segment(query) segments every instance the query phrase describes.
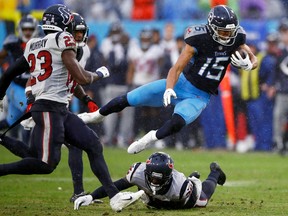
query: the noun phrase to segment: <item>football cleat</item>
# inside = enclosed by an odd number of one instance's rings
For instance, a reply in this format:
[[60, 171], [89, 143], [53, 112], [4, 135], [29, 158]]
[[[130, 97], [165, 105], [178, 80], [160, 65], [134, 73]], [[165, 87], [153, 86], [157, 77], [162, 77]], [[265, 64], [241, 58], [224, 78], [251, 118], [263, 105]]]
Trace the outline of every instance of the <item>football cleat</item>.
[[83, 192], [82, 192], [78, 194], [73, 194], [71, 198], [70, 197], [70, 202], [74, 203], [75, 200], [80, 197], [83, 196], [87, 195], [87, 193]]
[[78, 114], [78, 117], [82, 119], [83, 120], [85, 124], [94, 123], [98, 123], [102, 121], [102, 120], [106, 117], [102, 115], [98, 112], [100, 111], [98, 109], [97, 111], [89, 113], [86, 112]]
[[223, 186], [226, 180], [226, 176], [222, 169], [220, 167], [218, 163], [214, 162], [213, 161], [210, 165], [210, 170], [213, 171], [219, 172], [220, 175], [219, 175], [217, 183], [218, 183], [218, 184]]
[[77, 198], [74, 202], [74, 210], [79, 210], [80, 206], [87, 206], [91, 204], [93, 200], [93, 197], [90, 195], [83, 195], [85, 196], [81, 196]]
[[89, 123], [98, 123], [102, 121], [104, 121], [102, 120], [106, 117], [102, 115], [101, 115], [99, 111], [101, 109], [98, 109], [95, 113], [94, 111], [92, 116], [91, 114], [91, 122]]
[[117, 212], [123, 211], [122, 210], [122, 209], [130, 205], [138, 200], [144, 193], [144, 191], [142, 190], [139, 191], [134, 193], [130, 192], [120, 192], [115, 195], [115, 196], [110, 199], [110, 205], [112, 209], [113, 210]]
[[152, 142], [157, 140], [156, 135], [156, 130], [152, 130], [149, 132], [140, 139], [136, 141], [135, 141], [128, 147], [127, 152], [130, 154], [136, 154], [142, 151], [148, 147], [152, 144]]

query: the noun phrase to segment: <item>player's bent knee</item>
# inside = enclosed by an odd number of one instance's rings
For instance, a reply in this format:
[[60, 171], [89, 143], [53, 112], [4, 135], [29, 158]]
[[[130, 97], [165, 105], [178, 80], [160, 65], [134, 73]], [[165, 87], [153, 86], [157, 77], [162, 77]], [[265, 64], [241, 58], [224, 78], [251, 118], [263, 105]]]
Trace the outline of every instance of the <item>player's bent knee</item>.
[[42, 161], [41, 162], [40, 166], [41, 170], [41, 173], [44, 174], [49, 174], [53, 172], [57, 166], [58, 165], [51, 165], [46, 163]]

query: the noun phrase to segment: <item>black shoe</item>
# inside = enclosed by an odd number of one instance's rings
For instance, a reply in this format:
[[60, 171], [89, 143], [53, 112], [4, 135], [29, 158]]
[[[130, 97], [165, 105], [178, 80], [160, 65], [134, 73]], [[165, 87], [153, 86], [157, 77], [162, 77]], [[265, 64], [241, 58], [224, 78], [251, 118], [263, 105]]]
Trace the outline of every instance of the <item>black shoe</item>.
[[193, 177], [193, 176], [197, 178], [198, 179], [200, 179], [200, 173], [197, 171], [192, 172], [189, 176], [189, 177]]
[[73, 194], [71, 198], [70, 197], [70, 202], [73, 203], [74, 203], [75, 200], [80, 197], [83, 196], [87, 195], [89, 193], [83, 192], [79, 193], [81, 194]]
[[223, 186], [226, 180], [226, 176], [222, 169], [220, 168], [219, 164], [215, 163], [217, 162], [212, 162], [210, 165], [210, 170], [212, 171], [216, 171], [220, 173], [219, 177], [217, 182], [218, 184]]

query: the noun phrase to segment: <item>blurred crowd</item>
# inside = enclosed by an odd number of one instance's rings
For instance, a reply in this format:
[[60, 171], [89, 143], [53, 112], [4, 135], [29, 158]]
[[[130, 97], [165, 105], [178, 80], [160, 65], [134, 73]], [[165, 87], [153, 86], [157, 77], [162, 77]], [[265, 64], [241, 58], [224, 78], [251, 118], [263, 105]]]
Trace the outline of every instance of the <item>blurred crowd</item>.
[[48, 1], [44, 0], [0, 0], [0, 10], [19, 10], [23, 13], [28, 13], [32, 10], [44, 10], [49, 6], [57, 3], [69, 5], [72, 10], [76, 11], [89, 21], [89, 19], [98, 20], [113, 21], [126, 19], [137, 20], [161, 20], [184, 19], [200, 19], [205, 18], [211, 7], [217, 4], [224, 4], [229, 6], [234, 9], [238, 16], [245, 19], [249, 18], [254, 19], [270, 19], [282, 17], [288, 12], [288, 5], [286, 0], [222, 0], [182, 0], [180, 5], [178, 1], [172, 0], [84, 0], [80, 1], [76, 0], [52, 0]]
[[[288, 142], [288, 128], [287, 124], [288, 110], [287, 106], [288, 100], [288, 55], [287, 51], [288, 43], [288, 21], [285, 17], [288, 13], [288, 3], [284, 0], [242, 0], [236, 1], [228, 0], [222, 2], [230, 4], [232, 8], [237, 8], [240, 18], [261, 19], [272, 19], [279, 18], [279, 26], [277, 31], [267, 35], [264, 46], [247, 36], [247, 43], [259, 59], [259, 67], [251, 72], [244, 71], [231, 67], [229, 75], [232, 89], [234, 111], [230, 117], [234, 116], [236, 140], [232, 141], [227, 138], [227, 128], [224, 121], [227, 116], [223, 108], [220, 88], [219, 95], [212, 98], [208, 107], [197, 120], [174, 136], [156, 142], [155, 146], [159, 148], [168, 147], [180, 149], [195, 148], [220, 149], [235, 148], [241, 152], [252, 150], [261, 151], [277, 151], [286, 155], [286, 142]], [[92, 71], [103, 65], [107, 66], [110, 72], [110, 77], [94, 84], [85, 87], [86, 92], [101, 106], [105, 104], [115, 97], [123, 94], [137, 87], [158, 79], [165, 78], [170, 68], [175, 62], [184, 46], [183, 35], [175, 35], [175, 25], [169, 20], [182, 19], [205, 19], [212, 3], [219, 1], [189, 0], [178, 1], [172, 0], [85, 0], [81, 1], [71, 0], [38, 1], [28, 0], [17, 1], [16, 7], [24, 13], [37, 9], [42, 10], [53, 3], [65, 3], [73, 10], [78, 12], [88, 20], [103, 20], [111, 22], [107, 36], [100, 43], [97, 35], [89, 35], [87, 43], [91, 53], [86, 65], [85, 69]], [[136, 139], [151, 130], [158, 128], [172, 112], [172, 108], [160, 108], [143, 107], [139, 108], [127, 108], [119, 114], [113, 114], [108, 116], [103, 123], [90, 125], [99, 135], [104, 145], [125, 148]], [[146, 27], [142, 29], [137, 37], [132, 38], [120, 22], [124, 19], [141, 20], [166, 20], [163, 31], [158, 28]], [[72, 111], [80, 113], [88, 111], [86, 107], [81, 105], [77, 100], [73, 100], [71, 107]]]

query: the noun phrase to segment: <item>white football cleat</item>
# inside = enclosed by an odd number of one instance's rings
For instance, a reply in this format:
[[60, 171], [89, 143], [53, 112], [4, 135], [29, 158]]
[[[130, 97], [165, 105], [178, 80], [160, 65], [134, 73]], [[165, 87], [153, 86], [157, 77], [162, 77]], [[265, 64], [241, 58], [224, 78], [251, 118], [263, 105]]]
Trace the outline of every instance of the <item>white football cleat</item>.
[[98, 109], [97, 111], [89, 113], [86, 112], [78, 114], [78, 117], [82, 119], [86, 124], [91, 123], [98, 123], [102, 121], [106, 117], [102, 115], [98, 112], [100, 111]]
[[127, 152], [130, 154], [136, 154], [142, 151], [151, 145], [154, 141], [158, 140], [156, 136], [156, 130], [152, 130], [149, 132], [140, 139], [136, 141], [135, 141], [128, 147]]
[[130, 192], [120, 192], [115, 195], [115, 196], [110, 199], [110, 205], [112, 209], [113, 210], [117, 212], [123, 211], [122, 210], [122, 209], [130, 205], [139, 199], [144, 193], [144, 191], [142, 190], [139, 191], [134, 193]]
[[86, 195], [84, 196], [78, 197], [74, 202], [74, 210], [79, 210], [80, 206], [87, 206], [91, 204], [93, 199], [94, 198], [90, 195]]

